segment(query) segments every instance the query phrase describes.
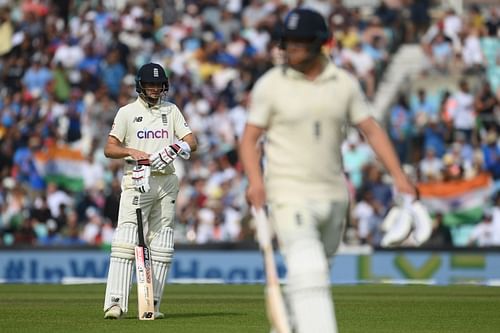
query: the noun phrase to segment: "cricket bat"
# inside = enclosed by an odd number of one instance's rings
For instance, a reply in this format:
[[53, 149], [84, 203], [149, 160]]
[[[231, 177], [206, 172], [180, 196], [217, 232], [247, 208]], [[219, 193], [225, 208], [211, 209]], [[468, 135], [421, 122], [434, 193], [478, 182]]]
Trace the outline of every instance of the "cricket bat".
[[142, 216], [142, 210], [137, 207], [136, 212], [138, 232], [138, 244], [135, 248], [135, 254], [136, 276], [137, 283], [138, 305], [138, 312], [139, 320], [154, 320], [154, 302], [152, 276], [152, 268], [149, 248], [146, 246], [144, 236]]
[[272, 235], [268, 220], [264, 211], [262, 208], [258, 209], [253, 208], [252, 206], [251, 211], [256, 224], [257, 240], [263, 254], [265, 273], [266, 271], [266, 299], [267, 315], [271, 325], [277, 333], [290, 333], [291, 331], [286, 308], [280, 287], [272, 245]]

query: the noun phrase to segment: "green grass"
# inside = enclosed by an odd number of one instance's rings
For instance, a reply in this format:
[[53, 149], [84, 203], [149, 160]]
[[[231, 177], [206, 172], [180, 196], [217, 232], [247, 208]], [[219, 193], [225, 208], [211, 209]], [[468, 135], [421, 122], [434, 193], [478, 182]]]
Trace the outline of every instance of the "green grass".
[[[125, 319], [116, 321], [103, 320], [102, 312], [104, 285], [79, 285], [73, 286], [51, 285], [5, 285], [0, 285], [0, 332], [110, 332], [171, 332], [180, 333], [215, 332], [219, 333], [248, 332], [269, 332], [265, 313], [262, 286], [246, 285], [167, 285], [163, 306], [167, 319], [147, 322], [136, 320], [136, 296], [134, 290], [131, 296], [129, 312]], [[500, 288], [475, 286], [411, 286], [364, 285], [360, 286], [333, 286], [333, 290], [340, 333], [355, 332], [381, 332], [385, 333], [428, 332], [477, 333], [500, 332]]]

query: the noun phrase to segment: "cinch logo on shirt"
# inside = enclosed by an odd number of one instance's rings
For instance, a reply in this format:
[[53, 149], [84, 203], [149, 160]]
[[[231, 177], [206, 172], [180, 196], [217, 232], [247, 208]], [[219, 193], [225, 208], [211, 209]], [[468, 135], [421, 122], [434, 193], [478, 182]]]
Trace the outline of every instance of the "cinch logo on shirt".
[[137, 133], [137, 138], [142, 139], [160, 139], [167, 138], [169, 137], [167, 129], [151, 130], [143, 129], [145, 130], [139, 130]]

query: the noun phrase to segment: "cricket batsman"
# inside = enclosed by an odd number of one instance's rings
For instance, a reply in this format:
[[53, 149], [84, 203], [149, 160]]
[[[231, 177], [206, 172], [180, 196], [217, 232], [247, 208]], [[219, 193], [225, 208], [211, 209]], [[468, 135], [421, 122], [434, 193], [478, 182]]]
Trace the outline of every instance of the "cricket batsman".
[[162, 319], [165, 315], [159, 311], [165, 282], [174, 252], [174, 225], [175, 203], [179, 188], [179, 182], [172, 162], [179, 156], [187, 160], [197, 147], [196, 139], [176, 104], [165, 101], [165, 97], [169, 89], [169, 81], [161, 65], [154, 63], [147, 63], [140, 68], [136, 77], [136, 90], [139, 96], [136, 100], [120, 108], [117, 113], [104, 150], [105, 157], [116, 159], [125, 159], [124, 173], [121, 184], [122, 191], [120, 201], [118, 223], [113, 237], [104, 303], [104, 319], [118, 319], [128, 312], [128, 302], [134, 266], [134, 248], [138, 241], [136, 208], [141, 208], [147, 228], [146, 241], [151, 251], [155, 313], [155, 319]]
[[[341, 150], [345, 124], [353, 125], [364, 134], [374, 151], [393, 177], [395, 187], [399, 192], [415, 195], [415, 189], [403, 172], [390, 141], [384, 131], [372, 117], [357, 79], [346, 71], [335, 66], [322, 52], [322, 46], [328, 41], [330, 34], [325, 20], [317, 11], [297, 7], [286, 16], [282, 36], [282, 46], [285, 56], [285, 64], [273, 67], [257, 81], [252, 90], [248, 117], [240, 148], [242, 162], [248, 181], [247, 198], [250, 204], [257, 209], [267, 204], [273, 229], [276, 233], [287, 268], [287, 281], [286, 292], [295, 333], [333, 333], [338, 331], [330, 287], [330, 259], [335, 253], [342, 238], [349, 201], [348, 189], [343, 173]], [[265, 173], [261, 168], [261, 154], [257, 144], [265, 133], [264, 152], [266, 159]]]

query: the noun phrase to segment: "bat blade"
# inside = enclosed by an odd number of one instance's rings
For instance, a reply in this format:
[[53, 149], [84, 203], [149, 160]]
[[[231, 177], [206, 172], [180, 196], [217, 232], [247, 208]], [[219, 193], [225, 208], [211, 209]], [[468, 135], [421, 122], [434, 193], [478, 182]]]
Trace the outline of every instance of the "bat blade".
[[263, 254], [266, 277], [266, 305], [268, 318], [272, 326], [276, 331], [278, 333], [290, 333], [291, 331], [290, 325], [288, 320], [288, 316], [284, 300], [281, 290], [278, 277], [271, 240], [271, 235], [272, 235], [265, 212], [261, 209], [255, 209], [252, 207], [252, 214], [255, 220], [257, 229], [257, 239]]
[[290, 333], [291, 331], [287, 318], [287, 312], [285, 306], [284, 300], [279, 285], [268, 285], [266, 289], [266, 298], [267, 314], [270, 321], [276, 332], [281, 333]]
[[138, 227], [138, 244], [135, 248], [135, 254], [136, 276], [137, 283], [138, 305], [138, 312], [139, 320], [154, 320], [154, 301], [152, 277], [152, 268], [149, 248], [146, 246], [143, 232], [142, 213], [141, 209], [139, 207], [136, 212]]
[[138, 312], [140, 320], [154, 320], [154, 300], [153, 293], [152, 274], [149, 250], [147, 247], [137, 246], [135, 248], [136, 273], [138, 300]]

